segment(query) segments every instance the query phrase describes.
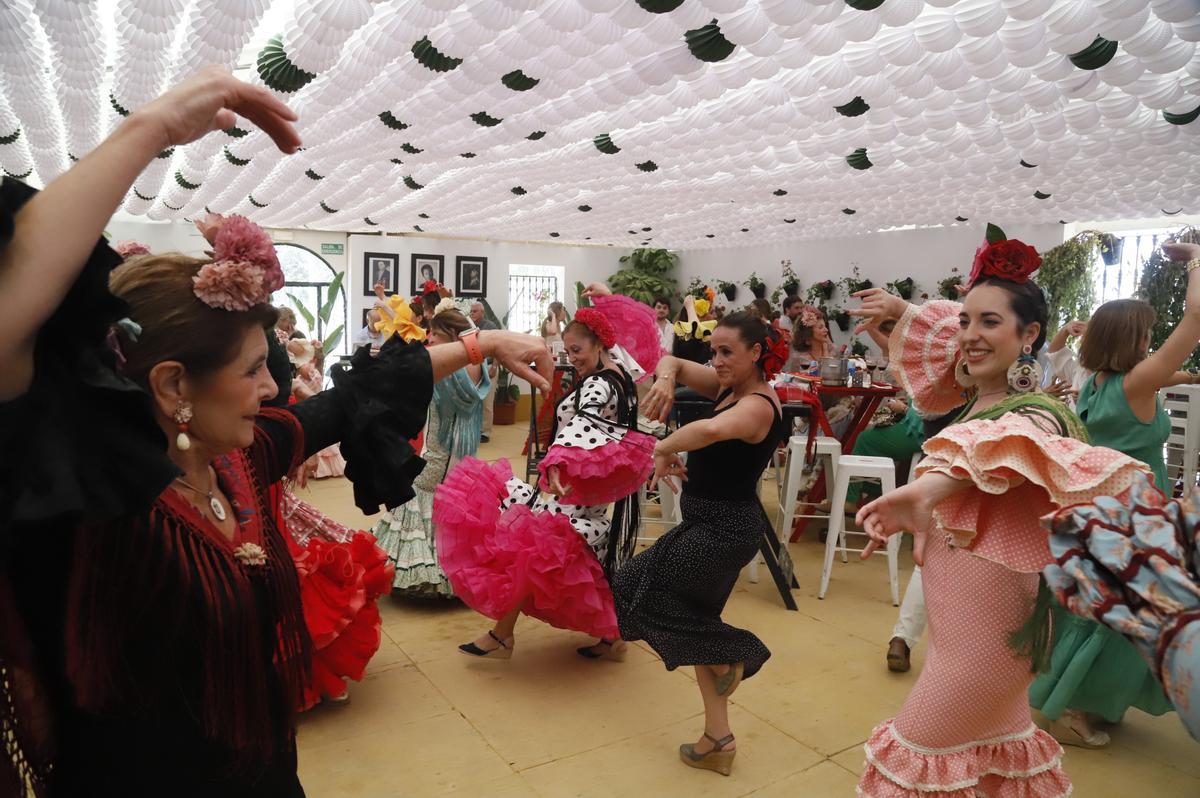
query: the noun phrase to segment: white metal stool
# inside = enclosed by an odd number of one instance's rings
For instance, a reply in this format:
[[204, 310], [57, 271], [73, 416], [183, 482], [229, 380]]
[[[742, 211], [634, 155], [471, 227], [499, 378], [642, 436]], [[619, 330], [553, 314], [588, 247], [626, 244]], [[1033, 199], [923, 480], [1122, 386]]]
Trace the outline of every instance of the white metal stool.
[[[893, 461], [888, 458], [846, 455], [839, 459], [831, 497], [835, 511], [831, 513], [825, 548], [824, 562], [818, 598], [824, 598], [829, 586], [835, 552], [840, 551], [845, 563], [847, 551], [861, 552], [863, 549], [849, 549], [846, 544], [846, 534], [866, 534], [859, 532], [847, 532], [842, 508], [845, 503], [850, 481], [858, 479], [879, 480], [883, 494], [895, 489], [895, 467]], [[892, 535], [886, 548], [891, 592], [894, 607], [899, 605], [898, 564], [900, 535]]]
[[[831, 504], [831, 514], [821, 514], [817, 513], [797, 515], [798, 493], [803, 480], [807, 442], [807, 436], [795, 435], [789, 439], [783, 491], [780, 498], [781, 526], [779, 531], [780, 539], [785, 541], [790, 537], [792, 524], [796, 517], [807, 518], [830, 519], [833, 509], [841, 509], [835, 504]], [[822, 436], [816, 438], [814, 444], [814, 459], [826, 457], [825, 472], [827, 491], [832, 487], [842, 454], [841, 443], [835, 438]]]

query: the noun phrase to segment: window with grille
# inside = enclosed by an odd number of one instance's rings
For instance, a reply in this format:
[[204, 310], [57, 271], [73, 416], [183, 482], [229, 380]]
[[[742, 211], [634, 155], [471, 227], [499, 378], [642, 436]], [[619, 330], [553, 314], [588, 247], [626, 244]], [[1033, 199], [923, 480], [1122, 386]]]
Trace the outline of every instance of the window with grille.
[[1095, 292], [1099, 304], [1116, 299], [1132, 298], [1135, 294], [1141, 277], [1142, 267], [1159, 245], [1173, 233], [1171, 229], [1113, 232], [1119, 242], [1119, 256], [1112, 265], [1108, 265], [1099, 254], [1097, 254]]
[[[340, 292], [340, 301], [335, 304], [327, 324], [321, 320], [318, 311], [328, 301], [330, 285], [337, 273], [327, 261], [312, 251], [300, 245], [282, 243], [274, 245], [285, 277], [285, 286], [271, 296], [271, 302], [277, 307], [291, 308], [297, 315], [297, 328], [311, 338], [322, 341], [341, 328], [342, 333], [339, 341], [327, 358], [327, 364], [340, 355], [349, 354], [349, 343], [355, 330], [346, 328], [348, 309], [345, 289]], [[314, 319], [312, 327], [297, 306], [303, 307]]]
[[547, 316], [549, 305], [554, 301], [565, 302], [565, 267], [549, 266], [512, 264], [509, 268], [507, 330], [538, 335], [543, 321]]

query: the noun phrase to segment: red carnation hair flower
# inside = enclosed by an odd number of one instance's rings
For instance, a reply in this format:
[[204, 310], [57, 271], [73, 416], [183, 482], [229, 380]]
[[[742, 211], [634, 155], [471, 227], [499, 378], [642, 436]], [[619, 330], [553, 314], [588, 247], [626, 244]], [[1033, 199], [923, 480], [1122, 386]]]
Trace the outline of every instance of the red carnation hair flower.
[[605, 349], [611, 349], [617, 342], [616, 332], [606, 316], [593, 308], [588, 307], [579, 309], [576, 313], [574, 320], [588, 327], [597, 338]]

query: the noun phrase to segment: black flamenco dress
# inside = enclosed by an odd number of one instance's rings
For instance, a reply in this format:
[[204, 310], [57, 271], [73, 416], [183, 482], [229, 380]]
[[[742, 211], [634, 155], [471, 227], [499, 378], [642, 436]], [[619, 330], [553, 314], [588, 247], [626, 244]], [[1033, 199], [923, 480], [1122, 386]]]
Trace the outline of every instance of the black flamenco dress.
[[[311, 646], [302, 611], [296, 569], [271, 505], [270, 486], [314, 453], [341, 440], [358, 505], [369, 513], [411, 498], [411, 481], [424, 464], [406, 444], [422, 426], [432, 389], [432, 370], [425, 348], [391, 340], [373, 359], [364, 350], [330, 390], [287, 409], [265, 409], [257, 419], [254, 444], [212, 463], [239, 523], [231, 542], [168, 486], [177, 473], [144, 391], [121, 376], [105, 343], [108, 328], [127, 311], [107, 290], [108, 274], [121, 261], [101, 240], [59, 309], [38, 334], [33, 384], [27, 393], [0, 406], [0, 636], [0, 736], [6, 751], [0, 762], [0, 795], [186, 797], [303, 796], [296, 770], [294, 711], [309, 677]], [[34, 192], [7, 179], [0, 186], [0, 250], [10, 242], [15, 212]], [[382, 456], [375, 443], [392, 440]]]
[[[779, 442], [783, 440], [787, 429], [777, 408], [771, 429], [762, 441], [752, 444], [739, 440], [724, 440], [689, 453], [681, 504], [683, 521], [619, 570], [612, 585], [621, 637], [626, 640], [645, 640], [662, 659], [669, 671], [684, 665], [716, 665], [743, 662], [746, 679], [756, 673], [770, 656], [770, 651], [753, 633], [724, 623], [720, 616], [742, 569], [755, 557], [764, 534], [774, 533], [755, 489]], [[773, 401], [765, 394], [753, 394], [737, 401]], [[716, 398], [717, 406], [730, 394], [726, 391]], [[735, 402], [716, 410], [717, 415], [734, 406]]]

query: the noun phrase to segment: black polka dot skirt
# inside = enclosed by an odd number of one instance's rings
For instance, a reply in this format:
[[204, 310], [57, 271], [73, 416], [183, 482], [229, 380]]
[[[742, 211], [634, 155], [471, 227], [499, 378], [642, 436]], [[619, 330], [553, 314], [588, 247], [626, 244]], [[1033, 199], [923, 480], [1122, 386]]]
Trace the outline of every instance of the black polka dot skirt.
[[684, 494], [681, 503], [683, 522], [662, 536], [653, 546], [631, 559], [615, 576], [612, 585], [621, 636], [627, 640], [645, 640], [661, 658], [669, 671], [683, 665], [712, 665], [744, 662], [746, 678], [756, 673], [770, 656], [770, 651], [753, 633], [722, 622], [721, 614], [742, 569], [756, 556], [763, 534], [774, 534], [768, 518], [759, 501], [720, 501]]

